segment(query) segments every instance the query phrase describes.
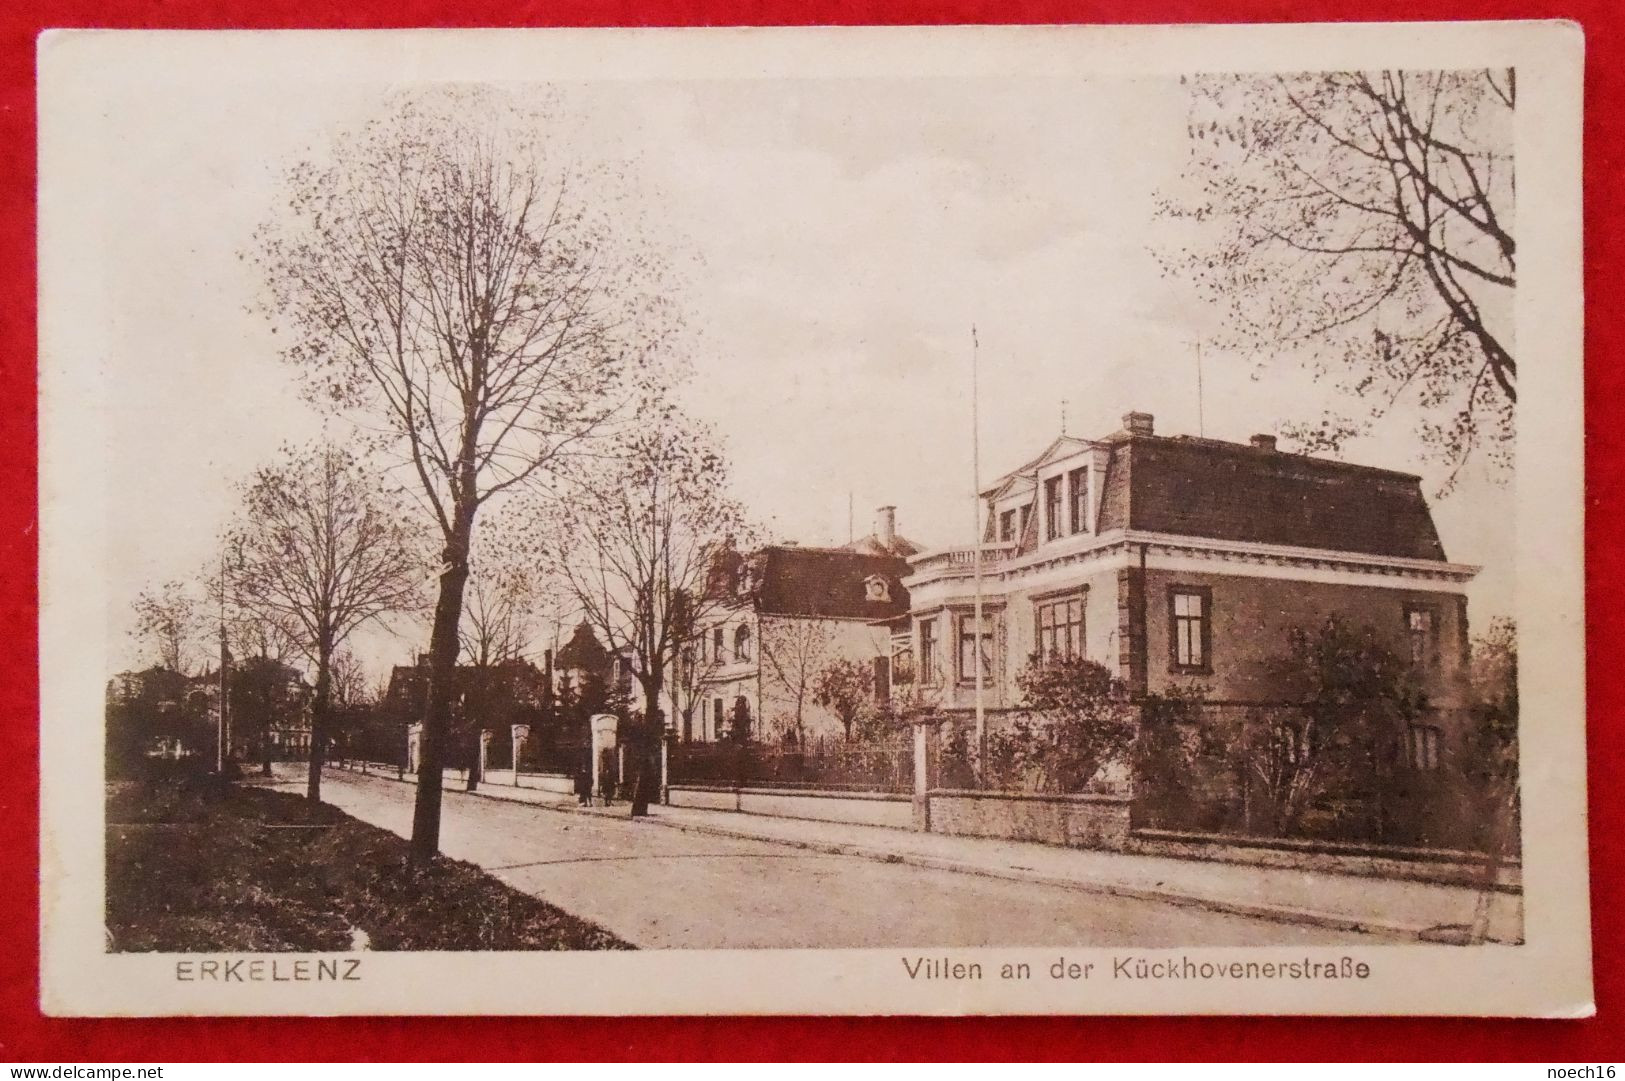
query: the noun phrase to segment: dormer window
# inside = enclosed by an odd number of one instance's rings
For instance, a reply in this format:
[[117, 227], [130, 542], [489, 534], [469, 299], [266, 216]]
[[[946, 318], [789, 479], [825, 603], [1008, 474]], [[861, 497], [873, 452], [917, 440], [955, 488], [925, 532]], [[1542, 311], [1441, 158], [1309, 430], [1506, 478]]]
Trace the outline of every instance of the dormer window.
[[1044, 480], [1044, 502], [1045, 536], [1047, 540], [1053, 540], [1062, 536], [1062, 477], [1057, 476]]
[[1087, 477], [1087, 467], [1080, 467], [1069, 472], [1068, 479], [1070, 502], [1070, 533], [1075, 534], [1087, 532], [1089, 528]]
[[880, 575], [871, 575], [864, 580], [866, 600], [872, 602], [889, 602], [891, 598], [889, 584], [885, 577]]

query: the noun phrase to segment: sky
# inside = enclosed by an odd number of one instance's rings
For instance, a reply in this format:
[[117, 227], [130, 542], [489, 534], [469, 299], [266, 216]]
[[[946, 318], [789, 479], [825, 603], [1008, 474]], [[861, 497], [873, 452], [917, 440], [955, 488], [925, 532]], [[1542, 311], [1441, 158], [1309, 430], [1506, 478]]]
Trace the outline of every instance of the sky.
[[[1131, 409], [1154, 414], [1157, 431], [1240, 440], [1338, 404], [1293, 356], [1253, 357], [1203, 350], [1198, 397], [1197, 344], [1214, 331], [1213, 316], [1182, 283], [1165, 278], [1151, 251], [1178, 239], [1154, 212], [1158, 194], [1178, 194], [1185, 157], [1185, 96], [1174, 79], [941, 78], [618, 82], [551, 86], [567, 157], [626, 163], [650, 243], [673, 254], [693, 369], [684, 404], [724, 434], [737, 495], [781, 538], [806, 544], [845, 543], [851, 505], [858, 536], [868, 532], [875, 506], [895, 504], [899, 531], [930, 548], [968, 542], [972, 530], [971, 326], [977, 326], [982, 481], [1029, 459], [1061, 430], [1102, 437]], [[107, 524], [117, 538], [106, 601], [119, 666], [149, 661], [130, 637], [130, 602], [144, 587], [193, 575], [208, 562], [237, 498], [233, 486], [285, 444], [340, 426], [304, 403], [263, 317], [248, 310], [262, 287], [244, 253], [256, 227], [276, 214], [282, 171], [383, 108], [394, 86], [367, 83], [244, 79], [201, 88], [157, 74], [104, 107], [100, 205], [106, 258], [101, 268], [108, 314]], [[1475, 624], [1513, 610], [1511, 482], [1472, 470], [1433, 508], [1448, 558], [1486, 567], [1469, 591]], [[1343, 454], [1351, 461], [1421, 473], [1430, 496], [1443, 477], [1421, 454], [1404, 411]], [[374, 673], [423, 649], [426, 630], [369, 634], [360, 650]], [[530, 95], [539, 87], [502, 84], [498, 92]]]

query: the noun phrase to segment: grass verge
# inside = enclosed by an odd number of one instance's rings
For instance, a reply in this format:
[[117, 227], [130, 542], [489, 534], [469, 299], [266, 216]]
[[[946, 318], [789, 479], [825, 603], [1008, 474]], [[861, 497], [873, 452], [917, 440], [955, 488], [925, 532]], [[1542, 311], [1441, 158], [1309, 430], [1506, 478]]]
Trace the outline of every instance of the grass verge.
[[108, 785], [106, 924], [111, 951], [334, 951], [365, 947], [380, 950], [576, 950], [632, 948], [609, 932], [508, 886], [470, 864], [439, 857], [421, 870], [409, 866], [406, 840], [293, 793], [235, 784], [191, 771], [158, 772]]

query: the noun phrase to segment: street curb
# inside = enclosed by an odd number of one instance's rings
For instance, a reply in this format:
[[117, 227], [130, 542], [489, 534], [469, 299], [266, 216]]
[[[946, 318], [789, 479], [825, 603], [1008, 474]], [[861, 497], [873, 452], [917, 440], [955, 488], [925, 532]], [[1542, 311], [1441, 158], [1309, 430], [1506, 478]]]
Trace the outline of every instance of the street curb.
[[679, 830], [775, 844], [827, 854], [849, 856], [881, 862], [969, 874], [992, 879], [1046, 885], [1085, 893], [1159, 902], [1217, 912], [1415, 941], [1430, 929], [1316, 911], [1234, 901], [1168, 890], [1054, 876], [933, 857], [869, 848], [860, 845], [830, 844], [773, 838], [723, 827], [669, 821], [650, 816], [649, 822]]
[[[768, 837], [746, 831], [717, 826], [675, 822], [652, 815], [643, 820], [670, 829], [773, 844], [826, 854], [849, 856], [879, 862], [964, 873], [992, 879], [1046, 885], [1085, 893], [1152, 901], [1222, 913], [1383, 937], [1409, 942], [1426, 942], [1436, 928], [1285, 906], [1229, 900], [1176, 891], [1107, 882], [1090, 881], [981, 865], [936, 857], [902, 853], [849, 844], [833, 844]], [[564, 813], [604, 818], [612, 816], [566, 803], [548, 803], [511, 798], [495, 792], [458, 790], [463, 794]], [[398, 777], [380, 776], [385, 780], [415, 785]], [[374, 778], [379, 774], [355, 774]]]

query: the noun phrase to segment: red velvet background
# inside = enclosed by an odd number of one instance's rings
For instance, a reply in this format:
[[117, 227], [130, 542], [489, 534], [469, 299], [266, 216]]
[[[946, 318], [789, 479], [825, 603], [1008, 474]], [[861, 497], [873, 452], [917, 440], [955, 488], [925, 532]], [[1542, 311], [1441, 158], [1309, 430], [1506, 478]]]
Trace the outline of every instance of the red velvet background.
[[1625, 1058], [1625, 958], [1621, 958], [1625, 808], [1618, 791], [1625, 755], [1615, 731], [1625, 693], [1619, 663], [1589, 665], [1589, 770], [1597, 1017], [1583, 1021], [1252, 1019], [664, 1019], [52, 1020], [38, 1012], [35, 276], [35, 154], [34, 37], [45, 27], [214, 28], [615, 25], [1206, 22], [1554, 18], [1578, 19], [1587, 32], [1585, 185], [1587, 322], [1588, 631], [1603, 642], [1624, 599], [1620, 491], [1625, 482], [1625, 371], [1619, 364], [1625, 305], [1625, 7], [1616, 0], [1072, 0], [597, 0], [467, 0], [445, 5], [424, 0], [255, 0], [46, 0], [32, 5], [13, 2], [0, 15], [0, 489], [0, 636], [7, 653], [0, 665], [0, 1061], [66, 1062], [303, 1059], [554, 1059], [559, 1058], [1192, 1059], [1489, 1059], [1593, 1061]]

